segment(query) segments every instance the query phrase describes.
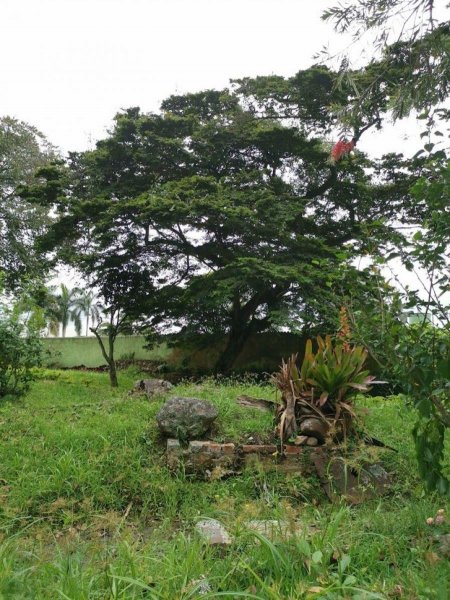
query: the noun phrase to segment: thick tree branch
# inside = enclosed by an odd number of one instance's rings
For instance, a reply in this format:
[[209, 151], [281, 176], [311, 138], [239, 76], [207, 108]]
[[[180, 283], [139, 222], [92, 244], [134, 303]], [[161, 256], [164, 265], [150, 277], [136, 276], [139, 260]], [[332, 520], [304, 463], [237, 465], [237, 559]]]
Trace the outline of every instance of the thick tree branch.
[[312, 199], [322, 195], [336, 183], [337, 179], [337, 170], [334, 165], [330, 167], [330, 173], [324, 183], [317, 187], [313, 188], [309, 191], [302, 197], [300, 198], [301, 200], [308, 199]]
[[431, 399], [437, 411], [440, 420], [446, 427], [450, 429], [450, 413], [444, 405], [441, 400], [432, 394]]
[[98, 332], [98, 328], [100, 324], [101, 323], [95, 327], [96, 328], [92, 327], [89, 328], [91, 332], [95, 335], [99, 344], [103, 357], [109, 366], [110, 360], [105, 348], [103, 341], [101, 338], [100, 334]]

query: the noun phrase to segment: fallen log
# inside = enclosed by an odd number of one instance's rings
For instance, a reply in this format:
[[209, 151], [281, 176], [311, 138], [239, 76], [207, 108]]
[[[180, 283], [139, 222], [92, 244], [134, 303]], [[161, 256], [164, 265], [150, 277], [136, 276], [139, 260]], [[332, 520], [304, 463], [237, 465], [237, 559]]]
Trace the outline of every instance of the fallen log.
[[248, 408], [255, 408], [255, 409], [267, 412], [274, 412], [277, 406], [276, 402], [266, 399], [256, 398], [246, 395], [241, 395], [236, 398], [237, 403], [242, 406]]

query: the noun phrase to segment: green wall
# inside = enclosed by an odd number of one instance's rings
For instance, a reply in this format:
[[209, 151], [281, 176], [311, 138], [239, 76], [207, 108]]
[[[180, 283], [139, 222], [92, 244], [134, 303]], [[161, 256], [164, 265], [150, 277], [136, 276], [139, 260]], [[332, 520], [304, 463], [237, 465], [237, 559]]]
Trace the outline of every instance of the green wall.
[[[98, 367], [106, 364], [101, 352], [97, 339], [94, 337], [71, 337], [69, 338], [43, 338], [43, 342], [45, 353], [44, 361], [47, 366], [64, 367], [75, 367], [83, 365], [87, 367]], [[147, 360], [164, 360], [170, 352], [165, 345], [160, 346], [152, 350], [144, 350], [143, 347], [145, 340], [143, 336], [119, 336], [116, 341], [115, 350], [115, 358], [118, 360], [129, 358], [134, 354], [134, 359]]]
[[[225, 344], [225, 338], [220, 342], [200, 349], [191, 347], [181, 348], [168, 348], [166, 344], [162, 344], [152, 350], [144, 350], [145, 338], [141, 336], [119, 336], [116, 341], [115, 352], [116, 360], [128, 359], [161, 361], [166, 363], [169, 370], [197, 373], [205, 373], [211, 371], [220, 352]], [[287, 359], [291, 353], [298, 353], [301, 361], [306, 341], [302, 336], [286, 333], [263, 333], [251, 337], [238, 357], [234, 366], [235, 371], [266, 371], [270, 372], [276, 370], [280, 364], [282, 358]], [[93, 368], [105, 365], [98, 342], [95, 337], [72, 337], [68, 338], [46, 338], [42, 340], [46, 351], [45, 364], [49, 366], [68, 368], [82, 366]]]

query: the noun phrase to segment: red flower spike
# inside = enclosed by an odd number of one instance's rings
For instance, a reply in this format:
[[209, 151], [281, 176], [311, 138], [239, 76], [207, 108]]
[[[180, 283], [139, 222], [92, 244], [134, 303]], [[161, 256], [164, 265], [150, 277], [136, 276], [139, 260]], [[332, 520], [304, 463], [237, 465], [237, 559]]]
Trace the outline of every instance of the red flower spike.
[[334, 163], [339, 161], [342, 157], [351, 152], [354, 148], [356, 144], [354, 140], [348, 141], [344, 139], [341, 139], [334, 145], [331, 151], [331, 159]]

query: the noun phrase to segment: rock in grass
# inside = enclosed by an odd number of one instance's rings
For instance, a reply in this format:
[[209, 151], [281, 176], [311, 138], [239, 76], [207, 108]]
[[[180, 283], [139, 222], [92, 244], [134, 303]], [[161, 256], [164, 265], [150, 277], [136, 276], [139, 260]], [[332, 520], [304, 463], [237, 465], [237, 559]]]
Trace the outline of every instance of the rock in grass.
[[305, 445], [308, 440], [308, 436], [303, 435], [301, 436], [297, 436], [295, 440], [294, 439], [294, 444], [297, 446]]
[[248, 529], [262, 535], [267, 538], [271, 540], [278, 538], [284, 538], [289, 536], [290, 532], [289, 525], [287, 521], [274, 520], [251, 520], [245, 524]]
[[314, 447], [320, 444], [317, 438], [313, 437], [309, 437], [306, 442], [306, 445], [310, 447]]
[[191, 593], [196, 591], [199, 596], [207, 595], [208, 594], [212, 591], [212, 588], [208, 580], [203, 577], [202, 578], [198, 580], [194, 580], [189, 583], [190, 587], [193, 588]]
[[150, 399], [156, 396], [164, 394], [172, 388], [172, 386], [170, 382], [160, 379], [142, 379], [135, 382], [132, 390], [129, 394], [144, 394]]
[[313, 437], [317, 439], [320, 444], [324, 443], [329, 427], [324, 421], [314, 417], [303, 419], [303, 421], [300, 424], [300, 434], [303, 436]]
[[438, 553], [443, 556], [447, 558], [450, 558], [450, 534], [445, 534], [438, 537], [438, 540], [440, 544], [438, 549]]
[[164, 404], [156, 416], [157, 423], [162, 433], [167, 436], [184, 440], [195, 439], [200, 437], [209, 431], [218, 414], [217, 408], [210, 403], [204, 400], [194, 398], [178, 397], [173, 397]]
[[211, 545], [231, 545], [232, 540], [230, 535], [222, 524], [217, 519], [203, 519], [196, 524], [195, 528], [205, 542]]

